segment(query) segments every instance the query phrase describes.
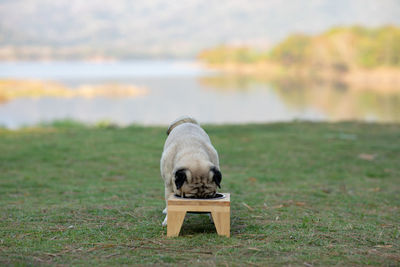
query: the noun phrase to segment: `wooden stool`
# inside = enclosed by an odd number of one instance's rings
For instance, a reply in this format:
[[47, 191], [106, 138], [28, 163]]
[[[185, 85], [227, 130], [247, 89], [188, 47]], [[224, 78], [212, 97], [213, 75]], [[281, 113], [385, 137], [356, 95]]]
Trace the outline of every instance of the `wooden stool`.
[[220, 193], [224, 196], [220, 198], [210, 199], [197, 199], [183, 198], [177, 197], [173, 195], [169, 197], [168, 201], [167, 234], [168, 237], [178, 236], [185, 216], [187, 212], [211, 212], [211, 213], [218, 235], [222, 235], [230, 237], [230, 193]]

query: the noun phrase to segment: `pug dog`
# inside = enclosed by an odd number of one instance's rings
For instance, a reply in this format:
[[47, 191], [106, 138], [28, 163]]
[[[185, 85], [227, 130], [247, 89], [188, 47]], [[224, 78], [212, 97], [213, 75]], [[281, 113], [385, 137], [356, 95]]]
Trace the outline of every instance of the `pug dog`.
[[[172, 122], [167, 131], [168, 136], [165, 143], [160, 164], [161, 175], [165, 185], [165, 195], [166, 207], [168, 198], [173, 194], [186, 198], [211, 198], [215, 196], [218, 187], [220, 188], [222, 177], [219, 165], [219, 160], [217, 152], [211, 143], [210, 139], [206, 132], [202, 129], [195, 119], [188, 117], [183, 117]], [[162, 225], [166, 227], [167, 221], [167, 214]], [[167, 206], [162, 213], [167, 213]]]

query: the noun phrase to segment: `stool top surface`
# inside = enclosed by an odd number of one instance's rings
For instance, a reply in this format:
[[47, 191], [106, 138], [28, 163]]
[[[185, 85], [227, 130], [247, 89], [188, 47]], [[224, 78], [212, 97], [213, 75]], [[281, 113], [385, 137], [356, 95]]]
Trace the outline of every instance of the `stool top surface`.
[[223, 195], [223, 197], [216, 198], [212, 199], [189, 198], [183, 198], [172, 195], [168, 198], [168, 204], [177, 205], [225, 205], [230, 203], [230, 193], [219, 193]]

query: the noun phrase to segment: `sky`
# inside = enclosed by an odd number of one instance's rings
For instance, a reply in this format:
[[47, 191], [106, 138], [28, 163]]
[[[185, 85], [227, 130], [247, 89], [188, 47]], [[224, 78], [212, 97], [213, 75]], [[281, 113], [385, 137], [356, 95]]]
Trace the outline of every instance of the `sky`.
[[187, 0], [183, 1], [147, 0], [99, 0], [95, 1], [73, 0], [0, 0], [0, 46], [37, 45], [45, 46], [76, 47], [96, 46], [100, 49], [127, 50], [145, 54], [172, 54], [193, 55], [205, 48], [221, 44], [247, 44], [264, 47], [273, 45], [293, 33], [316, 34], [337, 25], [361, 25], [372, 27], [390, 24], [400, 25], [400, 0], [288, 0], [284, 1], [276, 0], [265, 1], [223, 0], [214, 1], [206, 0]]

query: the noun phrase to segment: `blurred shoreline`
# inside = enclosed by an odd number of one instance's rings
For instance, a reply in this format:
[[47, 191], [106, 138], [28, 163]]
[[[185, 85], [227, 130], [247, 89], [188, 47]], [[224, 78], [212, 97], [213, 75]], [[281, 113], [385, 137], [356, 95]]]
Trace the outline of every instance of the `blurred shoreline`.
[[140, 87], [118, 83], [106, 83], [98, 85], [90, 84], [83, 84], [76, 88], [72, 89], [58, 82], [34, 80], [0, 79], [0, 103], [11, 101], [18, 98], [34, 98], [45, 97], [68, 98], [79, 97], [88, 99], [101, 96], [102, 97], [118, 98], [135, 97], [142, 96], [148, 94], [147, 88]]
[[382, 91], [400, 91], [400, 28], [391, 25], [373, 28], [359, 26], [339, 27], [334, 27], [316, 35], [293, 34], [271, 48], [258, 49], [254, 47], [223, 45], [205, 50], [199, 54], [198, 58], [210, 67], [234, 75], [246, 75], [261, 76], [267, 79], [297, 79], [320, 80], [331, 82], [342, 83], [358, 90], [378, 88]]
[[323, 81], [327, 83], [341, 83], [345, 84], [349, 87], [359, 90], [376, 90], [388, 92], [396, 92], [400, 91], [400, 68], [381, 67], [374, 69], [355, 68], [350, 70], [342, 71], [335, 71], [331, 69], [322, 69], [318, 70], [305, 68], [293, 67], [286, 67], [278, 64], [270, 63], [254, 63], [250, 64], [242, 63], [226, 63], [224, 64], [209, 64], [206, 66], [213, 70], [222, 72], [226, 75], [236, 75], [243, 76], [245, 75], [262, 78], [264, 80], [280, 80], [284, 79], [297, 80]]

